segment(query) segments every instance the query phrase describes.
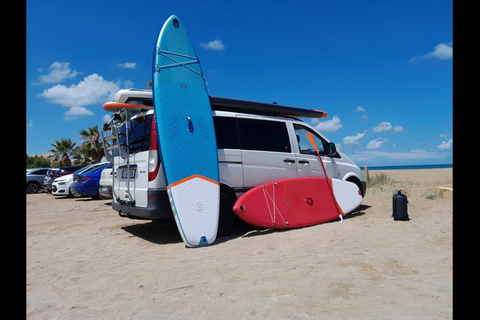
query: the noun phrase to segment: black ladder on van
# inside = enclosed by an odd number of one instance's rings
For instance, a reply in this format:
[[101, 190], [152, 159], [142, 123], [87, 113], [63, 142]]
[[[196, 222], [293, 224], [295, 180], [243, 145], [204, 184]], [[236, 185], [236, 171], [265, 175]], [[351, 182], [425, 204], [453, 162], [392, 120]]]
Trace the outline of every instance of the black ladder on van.
[[[101, 132], [103, 148], [107, 161], [112, 162], [114, 170], [113, 175], [112, 188], [113, 198], [119, 203], [134, 206], [135, 202], [130, 192], [130, 168], [129, 135], [131, 123], [127, 109], [125, 108], [112, 114], [112, 116], [108, 123], [105, 123]], [[128, 196], [132, 201], [121, 200], [115, 191], [115, 178], [117, 174], [122, 174], [119, 172], [115, 172], [116, 169], [115, 164], [115, 156], [118, 149], [118, 154], [121, 158], [126, 160], [126, 170], [127, 174], [126, 181], [127, 188], [126, 192]], [[120, 127], [125, 124], [125, 135], [120, 131]], [[124, 137], [123, 142], [121, 142], [121, 137]]]

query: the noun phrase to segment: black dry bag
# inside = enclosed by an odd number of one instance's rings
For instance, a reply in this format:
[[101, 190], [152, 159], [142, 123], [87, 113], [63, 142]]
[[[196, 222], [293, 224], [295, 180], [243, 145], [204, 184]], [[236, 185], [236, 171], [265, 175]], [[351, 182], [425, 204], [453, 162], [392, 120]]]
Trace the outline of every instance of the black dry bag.
[[409, 218], [407, 210], [407, 205], [408, 203], [407, 196], [401, 193], [401, 189], [393, 196], [392, 200], [393, 206], [393, 210], [392, 217], [394, 217], [394, 220], [409, 220]]

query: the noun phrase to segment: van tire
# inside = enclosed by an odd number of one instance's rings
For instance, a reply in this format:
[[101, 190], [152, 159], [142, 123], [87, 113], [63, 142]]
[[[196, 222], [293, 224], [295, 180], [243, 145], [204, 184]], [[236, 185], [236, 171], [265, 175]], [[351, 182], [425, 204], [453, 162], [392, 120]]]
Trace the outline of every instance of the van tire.
[[234, 204], [231, 199], [228, 195], [224, 193], [220, 193], [220, 204], [219, 221], [218, 226], [217, 237], [225, 236], [229, 234], [233, 226], [235, 219], [235, 215], [232, 209]]

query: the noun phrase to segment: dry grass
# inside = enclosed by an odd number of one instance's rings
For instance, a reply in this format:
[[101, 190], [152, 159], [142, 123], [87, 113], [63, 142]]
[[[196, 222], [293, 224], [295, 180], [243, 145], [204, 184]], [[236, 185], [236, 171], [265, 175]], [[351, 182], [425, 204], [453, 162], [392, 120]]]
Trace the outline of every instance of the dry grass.
[[403, 190], [401, 186], [404, 185], [400, 181], [391, 177], [385, 173], [381, 172], [382, 173], [377, 173], [371, 174], [369, 179], [367, 179], [367, 183], [369, 192], [378, 193], [390, 193], [393, 195], [401, 189]]
[[425, 196], [425, 198], [431, 200], [435, 200], [439, 198], [442, 198], [450, 196], [453, 194], [453, 191], [445, 189], [437, 188], [429, 191]]
[[453, 188], [453, 182], [451, 178], [447, 178], [442, 180], [424, 181], [413, 180], [407, 177], [405, 180], [399, 180], [383, 172], [378, 172], [376, 173], [370, 174], [370, 178], [367, 179], [368, 191], [374, 194], [382, 193], [395, 194], [400, 190], [407, 195], [412, 192], [421, 194], [426, 199], [433, 200], [451, 197], [454, 191], [440, 188], [439, 187]]

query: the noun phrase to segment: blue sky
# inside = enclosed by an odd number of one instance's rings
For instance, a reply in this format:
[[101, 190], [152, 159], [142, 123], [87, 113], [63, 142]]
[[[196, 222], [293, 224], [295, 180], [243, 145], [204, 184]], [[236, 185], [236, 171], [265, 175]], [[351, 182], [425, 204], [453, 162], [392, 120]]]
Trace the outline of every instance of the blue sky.
[[210, 95], [266, 102], [322, 110], [328, 113], [328, 118], [319, 120], [304, 119], [315, 126], [360, 166], [452, 163], [452, 69], [453, 41], [451, 1], [265, 1], [127, 1], [50, 1], [28, 0], [27, 4], [26, 65], [26, 116], [27, 154], [43, 154], [59, 138], [69, 138], [78, 143], [78, 131], [97, 124], [101, 127], [107, 113], [102, 110], [102, 103], [112, 100], [117, 90], [124, 88], [143, 88], [151, 78], [151, 61], [156, 37], [165, 20], [172, 14], [176, 14], [184, 24], [200, 59]]

